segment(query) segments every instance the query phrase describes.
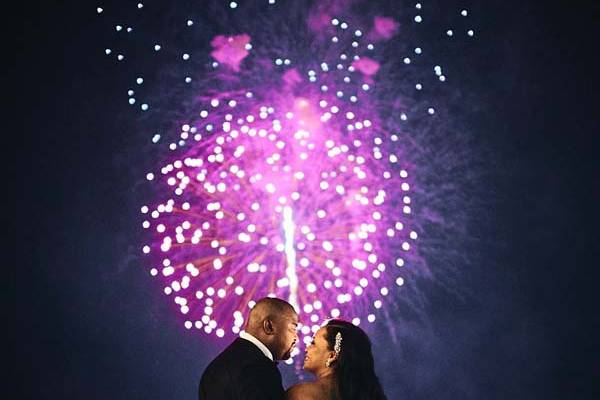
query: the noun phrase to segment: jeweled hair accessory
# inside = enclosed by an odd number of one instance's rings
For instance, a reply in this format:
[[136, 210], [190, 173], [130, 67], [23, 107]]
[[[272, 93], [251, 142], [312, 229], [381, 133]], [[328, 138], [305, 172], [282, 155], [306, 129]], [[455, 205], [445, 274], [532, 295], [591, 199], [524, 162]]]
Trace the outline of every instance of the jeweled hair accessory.
[[338, 332], [336, 335], [335, 340], [334, 351], [337, 357], [338, 356], [341, 350], [342, 340], [342, 336], [341, 332]]

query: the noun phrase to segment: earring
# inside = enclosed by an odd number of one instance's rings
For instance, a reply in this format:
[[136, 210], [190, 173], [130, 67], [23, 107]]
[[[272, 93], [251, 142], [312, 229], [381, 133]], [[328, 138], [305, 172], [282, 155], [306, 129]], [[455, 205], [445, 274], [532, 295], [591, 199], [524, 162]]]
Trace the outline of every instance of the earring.
[[330, 367], [331, 363], [331, 360], [329, 359], [327, 359], [325, 363], [326, 367]]

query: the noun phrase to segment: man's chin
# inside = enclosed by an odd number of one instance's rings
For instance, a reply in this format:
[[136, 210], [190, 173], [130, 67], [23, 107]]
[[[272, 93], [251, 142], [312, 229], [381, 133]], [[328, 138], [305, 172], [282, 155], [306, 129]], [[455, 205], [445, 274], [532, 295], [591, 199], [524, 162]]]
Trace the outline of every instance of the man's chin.
[[281, 360], [283, 361], [287, 360], [291, 358], [291, 354], [294, 348], [295, 348], [295, 344], [294, 344], [282, 355]]

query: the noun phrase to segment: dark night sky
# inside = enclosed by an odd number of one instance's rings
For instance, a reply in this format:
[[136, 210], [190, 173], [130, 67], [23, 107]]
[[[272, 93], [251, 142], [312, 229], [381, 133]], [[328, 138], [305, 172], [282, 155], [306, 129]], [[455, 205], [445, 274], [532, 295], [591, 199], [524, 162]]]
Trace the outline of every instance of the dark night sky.
[[[399, 370], [398, 375], [387, 374], [383, 380], [391, 399], [592, 399], [594, 381], [600, 382], [597, 299], [598, 266], [593, 207], [599, 205], [597, 95], [593, 82], [599, 70], [592, 53], [598, 49], [599, 8], [571, 2], [555, 3], [526, 1], [482, 2], [480, 48], [475, 58], [483, 73], [472, 86], [489, 106], [470, 122], [476, 129], [486, 132], [487, 144], [498, 160], [490, 185], [495, 226], [481, 230], [502, 245], [479, 249], [490, 262], [469, 273], [470, 297], [461, 302], [444, 293], [430, 300], [432, 337], [421, 343], [415, 338], [392, 360], [380, 360], [381, 370]], [[18, 398], [107, 399], [156, 399], [195, 398], [197, 380], [208, 359], [219, 349], [182, 329], [169, 304], [158, 294], [158, 286], [130, 255], [136, 251], [137, 229], [130, 220], [139, 211], [125, 168], [136, 143], [119, 113], [123, 78], [107, 75], [96, 39], [95, 4], [75, 2], [31, 6], [16, 32], [18, 47], [16, 59], [19, 150], [16, 161], [17, 252], [15, 296], [16, 337], [15, 370]], [[375, 341], [375, 351], [383, 352], [391, 345]]]

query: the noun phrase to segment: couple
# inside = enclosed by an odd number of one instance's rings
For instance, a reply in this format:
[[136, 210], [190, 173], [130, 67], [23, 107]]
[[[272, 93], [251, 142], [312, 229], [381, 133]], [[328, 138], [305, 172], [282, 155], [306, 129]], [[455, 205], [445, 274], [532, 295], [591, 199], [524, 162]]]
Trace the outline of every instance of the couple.
[[201, 378], [199, 389], [199, 400], [383, 400], [387, 399], [375, 374], [370, 339], [361, 329], [348, 322], [338, 319], [330, 320], [316, 332], [311, 343], [307, 348], [304, 363], [304, 369], [312, 373], [317, 379], [312, 382], [296, 384], [284, 392], [281, 375], [277, 367], [277, 361], [289, 359], [293, 348], [298, 340], [297, 330], [298, 324], [298, 315], [290, 304], [280, 299], [272, 298], [264, 298], [257, 302], [250, 312], [246, 324], [245, 329], [235, 341], [210, 363]]

